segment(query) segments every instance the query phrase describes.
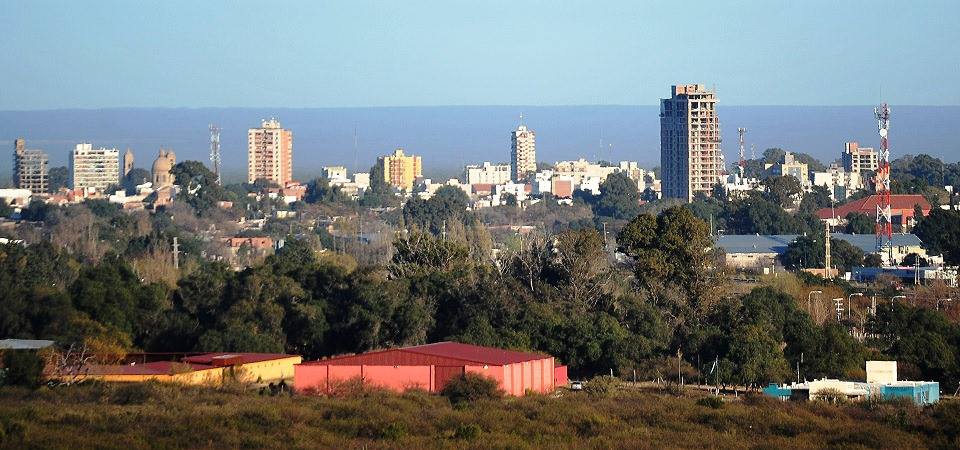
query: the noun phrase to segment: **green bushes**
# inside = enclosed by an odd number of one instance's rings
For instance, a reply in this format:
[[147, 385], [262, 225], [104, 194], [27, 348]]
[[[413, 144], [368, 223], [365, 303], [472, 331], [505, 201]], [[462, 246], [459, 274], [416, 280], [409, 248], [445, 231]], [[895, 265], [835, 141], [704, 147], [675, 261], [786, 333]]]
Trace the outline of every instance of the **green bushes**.
[[28, 350], [8, 350], [3, 353], [3, 364], [5, 371], [3, 378], [3, 383], [7, 385], [35, 388], [39, 386], [42, 382], [42, 373], [44, 365], [43, 359], [38, 355], [36, 351]]
[[441, 391], [441, 395], [445, 396], [454, 404], [460, 404], [485, 399], [497, 399], [502, 397], [503, 393], [500, 389], [496, 380], [482, 375], [470, 373], [465, 373], [460, 376], [452, 378]]
[[719, 409], [723, 407], [723, 401], [720, 397], [716, 397], [710, 396], [712, 397], [704, 397], [697, 400], [696, 404], [698, 405], [707, 407], [713, 409]]
[[587, 382], [583, 390], [591, 397], [598, 398], [604, 398], [612, 396], [616, 392], [619, 385], [619, 380], [614, 377], [607, 375], [595, 377]]

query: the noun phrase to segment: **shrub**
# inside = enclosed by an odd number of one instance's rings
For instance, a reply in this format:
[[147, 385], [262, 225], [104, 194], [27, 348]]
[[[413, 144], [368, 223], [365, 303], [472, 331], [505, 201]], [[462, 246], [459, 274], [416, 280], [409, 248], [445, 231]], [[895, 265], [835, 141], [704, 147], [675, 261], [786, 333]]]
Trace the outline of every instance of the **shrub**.
[[720, 397], [716, 397], [710, 396], [712, 397], [704, 397], [697, 400], [696, 404], [702, 406], [714, 409], [718, 409], [722, 408], [724, 404], [722, 399]]
[[503, 394], [496, 380], [482, 375], [470, 373], [466, 373], [460, 376], [452, 378], [441, 391], [441, 395], [445, 396], [454, 404], [458, 404], [466, 402], [471, 402], [483, 399], [496, 399], [501, 398]]
[[840, 405], [845, 404], [849, 401], [846, 395], [838, 390], [834, 389], [823, 389], [816, 394], [817, 400], [825, 402], [831, 404]]
[[453, 437], [454, 439], [469, 440], [473, 440], [477, 438], [480, 434], [482, 430], [479, 425], [473, 424], [461, 424], [456, 427]]
[[29, 350], [11, 350], [4, 352], [3, 358], [3, 365], [5, 368], [4, 383], [8, 385], [22, 386], [32, 388], [39, 387], [42, 381], [42, 373], [44, 365], [44, 361], [35, 351]]
[[597, 398], [603, 398], [608, 397], [614, 394], [619, 386], [619, 381], [614, 377], [607, 375], [595, 377], [587, 382], [584, 388], [584, 390], [589, 396]]

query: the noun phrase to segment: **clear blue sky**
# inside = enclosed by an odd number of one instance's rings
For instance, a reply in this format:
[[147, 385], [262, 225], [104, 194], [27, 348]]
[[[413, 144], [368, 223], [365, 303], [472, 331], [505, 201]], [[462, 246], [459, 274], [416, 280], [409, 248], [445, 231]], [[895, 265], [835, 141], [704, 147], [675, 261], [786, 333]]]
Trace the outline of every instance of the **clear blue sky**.
[[722, 103], [745, 105], [868, 105], [883, 98], [893, 104], [960, 105], [960, 16], [957, 1], [606, 1], [337, 1], [70, 1], [6, 0], [0, 15], [0, 109], [245, 106], [295, 107], [463, 105], [654, 104], [677, 82], [701, 82], [717, 87]]

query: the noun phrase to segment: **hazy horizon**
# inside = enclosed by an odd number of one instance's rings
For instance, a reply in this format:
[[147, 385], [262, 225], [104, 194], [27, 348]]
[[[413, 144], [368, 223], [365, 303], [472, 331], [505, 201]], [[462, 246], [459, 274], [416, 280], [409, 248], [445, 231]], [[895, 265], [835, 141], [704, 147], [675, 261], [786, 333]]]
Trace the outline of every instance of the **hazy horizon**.
[[[341, 165], [365, 172], [379, 156], [399, 147], [424, 157], [424, 174], [429, 177], [458, 175], [465, 163], [504, 162], [509, 159], [510, 132], [517, 126], [521, 111], [528, 126], [537, 132], [537, 160], [551, 162], [582, 157], [592, 160], [634, 160], [647, 167], [659, 165], [659, 107], [654, 105], [534, 106], [506, 106], [270, 108], [136, 108], [66, 109], [30, 111], [0, 111], [0, 139], [12, 153], [13, 138], [26, 137], [28, 148], [41, 148], [49, 153], [52, 167], [67, 164], [69, 151], [79, 142], [123, 150], [129, 146], [135, 151], [136, 167], [149, 168], [161, 145], [175, 150], [179, 161], [190, 159], [209, 162], [209, 123], [220, 125], [224, 175], [230, 181], [245, 179], [247, 129], [258, 126], [262, 118], [277, 117], [284, 127], [294, 131], [294, 177], [305, 180], [318, 175], [324, 165]], [[737, 158], [737, 127], [746, 127], [747, 157], [752, 143], [757, 154], [772, 146], [811, 154], [826, 163], [839, 159], [844, 142], [856, 140], [865, 146], [877, 146], [876, 124], [871, 106], [737, 106], [720, 104], [718, 111], [724, 141], [722, 145], [728, 164]], [[960, 153], [948, 118], [960, 116], [960, 106], [892, 106], [891, 136], [892, 158], [924, 152], [954, 162]], [[0, 157], [0, 180], [10, 179], [11, 159]], [[354, 129], [359, 141], [354, 153]]]

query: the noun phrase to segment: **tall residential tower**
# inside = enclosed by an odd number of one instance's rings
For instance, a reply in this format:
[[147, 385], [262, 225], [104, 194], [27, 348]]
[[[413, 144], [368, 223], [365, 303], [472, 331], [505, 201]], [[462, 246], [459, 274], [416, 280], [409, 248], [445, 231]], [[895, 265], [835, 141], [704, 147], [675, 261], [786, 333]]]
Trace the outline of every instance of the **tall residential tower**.
[[21, 189], [28, 189], [34, 194], [44, 194], [48, 192], [48, 156], [42, 150], [30, 149], [25, 149], [25, 142], [23, 138], [15, 139], [15, 148], [13, 170], [13, 182], [15, 187]]
[[384, 181], [394, 187], [408, 191], [411, 191], [417, 178], [422, 176], [422, 164], [421, 157], [416, 155], [405, 155], [403, 148], [397, 148], [392, 155], [385, 155], [378, 158], [377, 164], [383, 171]]
[[664, 198], [679, 198], [690, 202], [698, 191], [710, 195], [714, 185], [722, 181], [723, 171], [723, 159], [720, 147], [720, 126], [716, 111], [717, 98], [714, 92], [705, 88], [702, 84], [673, 85], [671, 98], [661, 100], [661, 150], [662, 190]]
[[120, 184], [120, 152], [116, 148], [112, 149], [100, 148], [95, 150], [90, 143], [77, 144], [70, 156], [70, 163], [72, 170], [71, 180], [73, 188], [94, 188], [101, 192], [111, 185]]
[[521, 123], [516, 130], [511, 133], [511, 176], [513, 181], [517, 182], [526, 180], [528, 174], [536, 172], [535, 132], [527, 128], [522, 122], [522, 114], [521, 116]]
[[248, 130], [248, 182], [252, 183], [259, 179], [263, 179], [281, 186], [292, 180], [292, 150], [293, 140], [291, 131], [282, 128], [278, 120], [274, 118], [269, 120], [263, 120], [260, 128], [252, 128]]

